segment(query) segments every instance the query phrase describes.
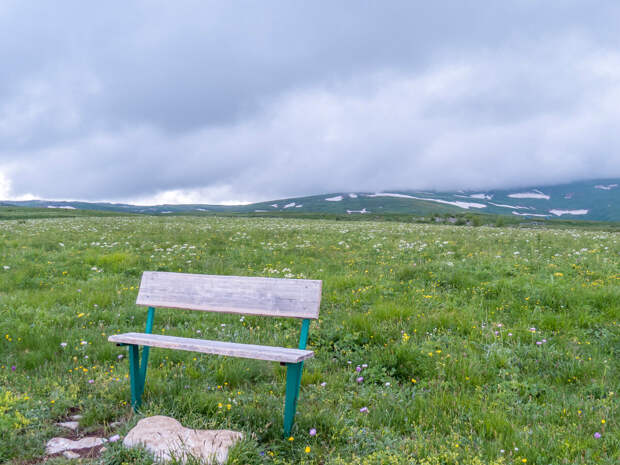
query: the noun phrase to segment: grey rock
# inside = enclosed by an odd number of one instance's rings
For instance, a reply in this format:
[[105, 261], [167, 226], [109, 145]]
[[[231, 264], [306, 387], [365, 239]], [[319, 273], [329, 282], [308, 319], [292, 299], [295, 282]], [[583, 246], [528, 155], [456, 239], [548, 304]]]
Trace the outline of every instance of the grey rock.
[[124, 447], [135, 447], [142, 446], [154, 455], [157, 460], [168, 461], [173, 458], [180, 459], [184, 464], [190, 456], [211, 464], [216, 463], [223, 464], [227, 460], [229, 448], [237, 441], [243, 438], [243, 433], [227, 430], [196, 430], [184, 427], [175, 419], [164, 416], [156, 416], [143, 419], [129, 432], [123, 441]]
[[68, 451], [64, 451], [62, 455], [66, 458], [69, 459], [74, 459], [82, 457], [80, 455], [80, 454], [67, 450]]
[[69, 429], [74, 431], [78, 429], [79, 425], [80, 424], [76, 421], [70, 421], [68, 422], [63, 422], [57, 423], [57, 427], [58, 426]]
[[76, 441], [69, 439], [56, 437], [58, 438], [53, 438], [46, 444], [46, 453], [49, 455], [61, 453], [68, 451], [73, 451], [83, 449], [93, 448], [102, 445], [104, 442], [102, 438], [94, 437], [86, 437]]

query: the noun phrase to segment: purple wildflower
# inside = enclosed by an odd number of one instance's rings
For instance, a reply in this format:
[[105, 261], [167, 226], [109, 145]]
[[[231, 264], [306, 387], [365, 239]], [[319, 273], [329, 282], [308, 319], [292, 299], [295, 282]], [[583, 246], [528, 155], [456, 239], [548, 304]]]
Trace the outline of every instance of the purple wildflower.
[[598, 439], [602, 437], [600, 436], [602, 436], [600, 432], [595, 432], [593, 436], [594, 436], [594, 438]]
[[310, 436], [314, 436], [318, 433], [317, 432], [315, 428], [313, 428], [309, 430], [309, 434]]
[[95, 382], [93, 381], [95, 380], [92, 379], [88, 380], [89, 385], [90, 384], [93, 384]]
[[362, 370], [362, 368], [358, 365], [356, 368], [356, 370], [357, 372], [361, 372]]
[[542, 342], [541, 341], [537, 341], [536, 344], [537, 345], [542, 345]]
[[360, 412], [361, 413], [367, 413], [369, 411], [367, 407], [363, 407], [359, 410]]
[[16, 367], [14, 364], [12, 367], [11, 365], [11, 370], [14, 371], [16, 371]]
[[361, 377], [356, 378], [356, 380], [358, 383], [362, 383], [364, 379], [364, 378], [360, 376]]

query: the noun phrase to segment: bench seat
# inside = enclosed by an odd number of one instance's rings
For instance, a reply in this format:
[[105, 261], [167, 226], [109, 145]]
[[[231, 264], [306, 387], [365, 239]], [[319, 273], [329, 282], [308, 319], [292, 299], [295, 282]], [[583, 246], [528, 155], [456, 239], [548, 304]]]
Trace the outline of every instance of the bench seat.
[[314, 356], [314, 351], [279, 347], [257, 345], [179, 337], [163, 335], [140, 333], [125, 333], [111, 336], [107, 339], [112, 342], [135, 345], [174, 349], [197, 352], [208, 354], [222, 355], [286, 363], [298, 363]]

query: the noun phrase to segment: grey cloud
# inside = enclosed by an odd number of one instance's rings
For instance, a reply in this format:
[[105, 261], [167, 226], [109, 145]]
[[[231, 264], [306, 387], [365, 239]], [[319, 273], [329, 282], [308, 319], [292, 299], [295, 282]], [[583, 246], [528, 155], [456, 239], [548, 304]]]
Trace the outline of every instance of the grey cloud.
[[484, 188], [574, 180], [585, 177], [620, 176], [619, 138], [617, 134], [620, 87], [620, 60], [614, 28], [620, 15], [616, 1], [585, 3], [577, 1], [541, 6], [540, 2], [452, 2], [417, 5], [413, 2], [353, 2], [237, 2], [225, 5], [218, 2], [154, 2], [44, 5], [15, 2], [0, 6], [0, 56], [7, 70], [0, 78], [0, 172], [11, 181], [13, 196], [31, 192], [41, 197], [122, 200], [153, 197], [159, 192], [179, 190], [213, 202], [232, 198], [253, 200], [330, 191], [399, 188]]

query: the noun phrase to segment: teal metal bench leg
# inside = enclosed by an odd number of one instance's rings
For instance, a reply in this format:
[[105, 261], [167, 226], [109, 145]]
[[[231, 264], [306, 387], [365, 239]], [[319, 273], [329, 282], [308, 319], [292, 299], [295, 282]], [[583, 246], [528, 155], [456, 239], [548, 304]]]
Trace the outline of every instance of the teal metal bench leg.
[[131, 393], [131, 404], [135, 412], [137, 412], [141, 403], [141, 395], [142, 395], [140, 375], [139, 346], [135, 345], [128, 345], [129, 353], [129, 362]]
[[296, 411], [297, 402], [299, 395], [299, 389], [303, 366], [303, 362], [298, 363], [287, 363], [287, 372], [286, 391], [284, 415], [284, 436], [286, 437], [290, 436]]
[[[146, 346], [142, 347], [142, 359], [140, 363], [140, 353], [139, 346], [135, 345], [129, 345], [130, 378], [131, 386], [131, 404], [136, 413], [141, 405], [142, 395], [144, 391], [146, 374], [147, 370], [150, 347]], [[149, 307], [147, 316], [147, 320], [145, 333], [152, 334], [152, 329], [154, 317], [154, 307]]]
[[299, 371], [297, 387], [295, 399], [295, 405], [297, 405], [297, 401], [299, 397], [301, 382], [302, 374], [303, 370], [304, 362], [300, 362], [299, 365]]
[[[289, 438], [293, 426], [297, 403], [299, 396], [303, 367], [303, 361], [298, 363], [287, 363], [287, 371], [286, 392], [284, 418], [284, 436]], [[310, 324], [310, 319], [303, 319], [300, 334], [299, 349], [305, 349], [307, 342]]]
[[[140, 395], [142, 395], [144, 389], [147, 370], [150, 347], [144, 346], [142, 349], [142, 354], [139, 372], [140, 372]], [[150, 334], [152, 333], [153, 322], [154, 318], [154, 313], [155, 309], [153, 307], [149, 307], [148, 311], [147, 318], [145, 333]]]

